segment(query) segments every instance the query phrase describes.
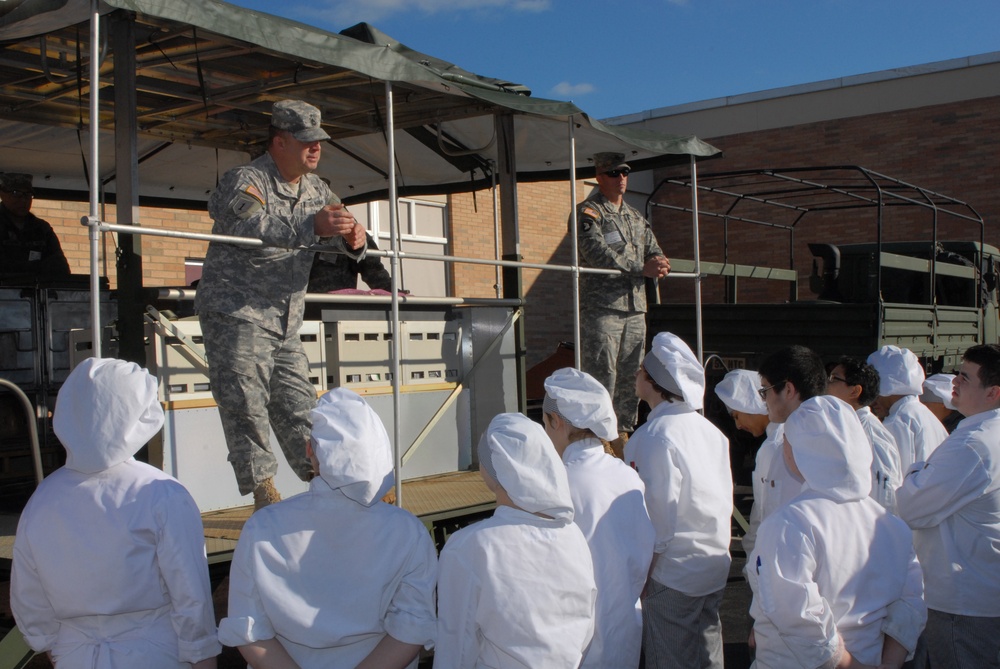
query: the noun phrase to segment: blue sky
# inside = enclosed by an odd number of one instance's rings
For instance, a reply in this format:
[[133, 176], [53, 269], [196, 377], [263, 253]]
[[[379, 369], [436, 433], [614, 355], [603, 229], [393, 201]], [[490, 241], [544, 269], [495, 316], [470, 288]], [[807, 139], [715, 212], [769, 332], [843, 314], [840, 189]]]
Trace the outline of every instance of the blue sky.
[[364, 20], [409, 46], [477, 73], [527, 85], [535, 96], [572, 101], [596, 118], [608, 118], [660, 107], [1000, 51], [1000, 3], [996, 0], [517, 0], [281, 0], [231, 0], [235, 4], [276, 14], [335, 32]]

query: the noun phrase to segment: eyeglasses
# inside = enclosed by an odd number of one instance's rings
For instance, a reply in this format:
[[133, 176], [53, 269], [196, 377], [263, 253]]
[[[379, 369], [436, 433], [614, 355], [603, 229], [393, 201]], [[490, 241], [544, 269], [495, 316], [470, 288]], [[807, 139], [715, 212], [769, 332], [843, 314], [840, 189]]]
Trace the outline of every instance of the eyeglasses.
[[12, 190], [8, 191], [4, 191], [14, 197], [29, 199], [33, 199], [34, 196], [32, 192], [17, 190]]
[[829, 384], [833, 382], [838, 381], [846, 385], [850, 385], [846, 378], [840, 377], [832, 374], [827, 378]]
[[783, 381], [766, 387], [760, 387], [757, 391], [762, 400], [766, 400], [766, 395], [768, 391], [780, 386], [782, 386], [787, 382]]
[[626, 168], [622, 168], [624, 169], [619, 169], [608, 171], [604, 173], [605, 175], [613, 178], [617, 178], [620, 176], [628, 177], [630, 173], [630, 169]]

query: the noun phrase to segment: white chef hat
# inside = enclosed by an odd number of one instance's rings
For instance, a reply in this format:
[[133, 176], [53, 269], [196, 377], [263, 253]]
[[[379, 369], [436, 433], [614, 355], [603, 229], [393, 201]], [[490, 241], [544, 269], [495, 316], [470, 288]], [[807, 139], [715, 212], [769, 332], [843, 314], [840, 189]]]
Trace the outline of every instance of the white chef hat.
[[495, 416], [477, 445], [480, 467], [503, 488], [516, 506], [531, 513], [539, 513], [569, 522], [573, 519], [573, 508], [565, 466], [542, 427], [522, 414], [505, 413]]
[[728, 372], [715, 388], [715, 392], [730, 411], [738, 411], [745, 414], [764, 415], [768, 413], [766, 404], [760, 397], [758, 390], [760, 386], [760, 376], [757, 372], [743, 369], [736, 369]]
[[319, 464], [319, 477], [333, 489], [339, 489], [348, 497], [365, 506], [370, 506], [383, 497], [394, 484], [393, 459], [390, 441], [382, 421], [366, 401], [354, 392], [345, 388], [334, 388], [322, 396], [310, 414], [312, 423], [311, 444]]
[[576, 428], [589, 429], [599, 438], [610, 441], [618, 437], [616, 416], [611, 398], [606, 388], [591, 375], [573, 368], [565, 368], [556, 371], [544, 381], [545, 393], [543, 412], [559, 414]]
[[880, 377], [879, 396], [906, 395], [918, 395], [922, 393], [922, 384], [925, 378], [925, 374], [915, 354], [908, 349], [898, 347], [894, 345], [885, 345], [868, 357], [867, 362], [876, 368]]
[[88, 474], [99, 472], [126, 461], [142, 448], [162, 427], [164, 420], [163, 410], [159, 402], [156, 379], [135, 363], [105, 358], [88, 358], [75, 367], [59, 390], [53, 421], [54, 432], [67, 451], [66, 468]]
[[819, 395], [805, 401], [790, 414], [784, 425], [784, 436], [790, 445], [796, 463], [808, 487], [841, 502], [862, 499], [870, 494], [872, 453], [870, 444], [854, 409], [844, 401], [830, 395]]
[[704, 402], [705, 379], [703, 367], [689, 347], [682, 339], [669, 332], [661, 332], [653, 338], [651, 349], [642, 362], [643, 366], [656, 383], [662, 388], [683, 398], [684, 402], [695, 410], [702, 409]]
[[956, 410], [952, 400], [953, 382], [956, 375], [950, 374], [939, 373], [926, 378], [922, 385], [923, 391], [920, 399], [924, 404], [933, 403], [939, 403], [951, 410]]

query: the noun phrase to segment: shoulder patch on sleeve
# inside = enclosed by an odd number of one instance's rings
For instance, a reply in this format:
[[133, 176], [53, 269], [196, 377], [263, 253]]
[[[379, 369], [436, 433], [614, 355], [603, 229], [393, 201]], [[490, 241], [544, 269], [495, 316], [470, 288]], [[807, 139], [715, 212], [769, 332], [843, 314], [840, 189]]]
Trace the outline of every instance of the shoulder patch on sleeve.
[[244, 189], [244, 193], [253, 197], [259, 202], [261, 206], [265, 206], [266, 204], [264, 197], [260, 192], [254, 185], [250, 184]]
[[583, 214], [595, 218], [600, 218], [600, 214], [594, 209], [590, 207], [584, 207], [581, 212]]
[[242, 219], [250, 216], [265, 207], [265, 201], [263, 196], [257, 188], [251, 184], [246, 186], [243, 190], [236, 194], [231, 205], [232, 210], [237, 217]]

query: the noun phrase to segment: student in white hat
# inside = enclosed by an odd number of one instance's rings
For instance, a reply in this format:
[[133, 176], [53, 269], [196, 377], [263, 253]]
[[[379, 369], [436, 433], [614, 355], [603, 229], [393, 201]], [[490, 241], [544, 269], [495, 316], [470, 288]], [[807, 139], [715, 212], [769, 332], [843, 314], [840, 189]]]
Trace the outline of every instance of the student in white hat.
[[219, 635], [224, 645], [237, 647], [252, 666], [349, 667], [388, 669], [417, 666], [419, 649], [432, 646], [436, 627], [435, 607], [436, 557], [432, 539], [423, 524], [408, 511], [379, 501], [394, 483], [391, 444], [382, 422], [365, 400], [348, 389], [336, 388], [323, 395], [311, 413], [311, 438], [305, 447], [316, 472], [308, 491], [254, 512], [244, 527], [230, 569], [228, 616], [220, 622]]
[[952, 433], [963, 418], [962, 414], [956, 410], [952, 398], [953, 384], [956, 374], [939, 373], [927, 377], [923, 384], [923, 392], [920, 397], [920, 401], [940, 420], [948, 433]]
[[439, 557], [438, 622], [434, 662], [435, 669], [465, 669], [476, 667], [503, 669], [576, 669], [593, 635], [596, 594], [592, 561], [585, 537], [575, 523], [566, 469], [541, 426], [522, 415], [509, 413], [495, 416], [478, 444], [480, 474], [498, 499], [493, 517], [461, 529], [450, 537]]
[[902, 471], [906, 472], [913, 463], [925, 461], [948, 435], [940, 421], [920, 402], [919, 397], [922, 393], [925, 375], [918, 359], [912, 351], [892, 345], [887, 345], [870, 355], [866, 361], [878, 371], [880, 378], [879, 396], [873, 407], [883, 418], [883, 424], [892, 433], [899, 449]]
[[644, 665], [649, 669], [678, 666], [722, 668], [723, 646], [719, 610], [729, 571], [733, 491], [727, 438], [697, 411], [703, 407], [705, 383], [703, 368], [686, 343], [670, 332], [656, 335], [636, 377], [636, 394], [652, 408], [648, 420], [626, 444], [625, 460], [636, 468], [646, 487], [646, 503], [657, 534], [653, 562], [643, 603]]
[[574, 523], [581, 529], [590, 547], [597, 588], [597, 604], [594, 637], [580, 665], [582, 669], [636, 669], [640, 660], [642, 635], [641, 609], [637, 608], [639, 597], [644, 587], [653, 553], [654, 531], [644, 501], [644, 485], [636, 472], [621, 461], [605, 452], [601, 441], [617, 438], [615, 412], [609, 392], [593, 376], [571, 368], [557, 370], [546, 379], [543, 418], [545, 430], [566, 466], [574, 511]]
[[748, 579], [754, 594], [750, 610], [755, 622], [752, 637], [758, 667], [838, 667], [861, 666], [900, 667], [908, 652], [912, 653], [926, 619], [921, 572], [908, 527], [869, 497], [872, 452], [853, 408], [833, 396], [817, 396], [803, 402], [786, 420], [783, 454], [795, 476], [803, 482], [802, 493], [762, 522], [755, 549], [748, 558]]
[[742, 546], [748, 555], [753, 549], [758, 528], [764, 517], [779, 505], [782, 481], [791, 481], [791, 477], [780, 455], [783, 441], [783, 425], [770, 421], [766, 404], [759, 395], [760, 377], [757, 372], [743, 369], [730, 370], [716, 386], [715, 392], [727, 408], [738, 429], [746, 431], [755, 437], [766, 435], [756, 454], [754, 470], [752, 474], [753, 504], [748, 521], [748, 529], [742, 539]]
[[72, 371], [59, 391], [52, 427], [68, 453], [65, 465], [43, 479], [21, 514], [15, 540], [11, 581], [11, 607], [23, 636], [33, 651], [46, 653], [57, 667], [173, 669], [213, 669], [222, 646], [218, 644], [200, 512], [187, 490], [169, 475], [132, 457], [162, 428], [164, 418], [154, 377], [134, 363], [111, 359], [88, 358]]
[[864, 430], [873, 453], [871, 473], [872, 488], [871, 496], [891, 513], [896, 513], [895, 491], [901, 483], [903, 474], [898, 447], [895, 438], [885, 425], [872, 413], [869, 407], [876, 399], [879, 393], [880, 379], [878, 372], [872, 365], [855, 358], [843, 356], [831, 370], [828, 379], [826, 393], [847, 402], [855, 411]]

